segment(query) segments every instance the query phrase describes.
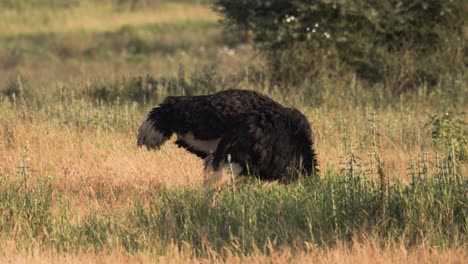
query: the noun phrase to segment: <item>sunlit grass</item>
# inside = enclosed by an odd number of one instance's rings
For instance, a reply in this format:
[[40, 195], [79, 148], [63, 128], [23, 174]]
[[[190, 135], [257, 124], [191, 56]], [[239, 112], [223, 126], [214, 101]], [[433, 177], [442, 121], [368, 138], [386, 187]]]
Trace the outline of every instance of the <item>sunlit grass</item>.
[[103, 32], [112, 31], [126, 25], [132, 25], [136, 26], [148, 24], [170, 23], [191, 22], [196, 21], [215, 22], [220, 18], [208, 7], [203, 5], [174, 3], [161, 3], [156, 7], [134, 10], [117, 10], [115, 6], [106, 1], [102, 4], [96, 4], [96, 1], [89, 4], [84, 3], [76, 7], [64, 9], [29, 9], [19, 10], [4, 9], [0, 10], [0, 36], [12, 36], [30, 34], [61, 33], [72, 32]]
[[0, 262], [15, 263], [68, 263], [72, 264], [77, 263], [130, 263], [224, 263], [310, 263], [328, 264], [333, 263], [339, 264], [350, 263], [380, 263], [384, 264], [403, 263], [415, 264], [424, 263], [463, 263], [468, 258], [466, 251], [462, 248], [440, 251], [435, 248], [424, 247], [407, 250], [402, 245], [389, 244], [382, 249], [377, 241], [370, 241], [352, 246], [341, 244], [331, 249], [323, 250], [312, 247], [307, 251], [295, 253], [287, 249], [271, 251], [268, 255], [262, 254], [252, 254], [242, 255], [230, 253], [226, 249], [226, 255], [222, 256], [213, 251], [209, 257], [202, 258], [192, 253], [189, 244], [183, 247], [171, 246], [161, 257], [150, 253], [144, 253], [132, 254], [124, 252], [113, 252], [97, 254], [86, 252], [75, 254], [58, 254], [54, 252], [45, 252], [38, 249], [31, 249], [35, 254], [30, 254], [17, 250], [13, 241], [1, 243]]
[[[35, 262], [187, 262], [312, 262], [316, 263], [381, 262], [463, 262], [466, 258], [468, 197], [466, 161], [455, 161], [451, 145], [437, 143], [431, 136], [430, 116], [454, 110], [459, 118], [467, 118], [461, 112], [467, 112], [466, 75], [450, 76], [432, 89], [422, 86], [412, 93], [395, 98], [382, 86], [363, 86], [353, 74], [340, 76], [333, 72], [325, 72], [312, 83], [286, 88], [271, 84], [262, 58], [246, 45], [231, 47], [222, 39], [222, 29], [208, 5], [163, 3], [136, 10], [118, 8], [108, 2], [85, 1], [80, 5], [69, 8], [0, 10], [0, 123], [0, 261]], [[320, 179], [302, 181], [288, 185], [274, 183], [268, 185], [252, 180], [241, 180], [235, 187], [214, 191], [202, 190], [203, 162], [169, 142], [158, 152], [136, 148], [136, 130], [146, 112], [168, 95], [205, 94], [228, 88], [248, 88], [267, 93], [280, 103], [300, 109], [311, 121], [322, 175]]]
[[[150, 184], [135, 177], [118, 180], [113, 177], [126, 177], [121, 173], [114, 176], [108, 171], [110, 177], [95, 175], [74, 183], [73, 175], [56, 178], [49, 176], [44, 177], [33, 170], [30, 145], [25, 144], [15, 173], [3, 172], [0, 179], [0, 220], [1, 240], [15, 239], [18, 250], [28, 250], [37, 246], [46, 249], [69, 253], [89, 249], [96, 253], [107, 251], [150, 252], [163, 255], [174, 244], [180, 247], [188, 244], [197, 256], [208, 257], [213, 251], [223, 255], [223, 250], [237, 254], [263, 254], [283, 248], [288, 248], [294, 252], [305, 250], [311, 245], [326, 249], [340, 243], [364, 242], [370, 238], [377, 241], [386, 241], [410, 248], [423, 244], [432, 247], [455, 249], [466, 244], [467, 213], [466, 194], [468, 190], [468, 180], [457, 174], [415, 175], [409, 184], [395, 183], [388, 186], [385, 178], [376, 180], [359, 171], [340, 174], [330, 169], [322, 173], [321, 178], [305, 178], [289, 185], [274, 183], [267, 185], [252, 179], [236, 183], [236, 187], [207, 191], [192, 184], [185, 187], [181, 185], [170, 188]], [[129, 167], [129, 161], [121, 157], [106, 156], [114, 160], [108, 168]], [[153, 173], [164, 170], [169, 161], [159, 160], [158, 166], [152, 168]], [[128, 181], [123, 185], [118, 185], [119, 180]], [[144, 188], [132, 189], [136, 185]]]

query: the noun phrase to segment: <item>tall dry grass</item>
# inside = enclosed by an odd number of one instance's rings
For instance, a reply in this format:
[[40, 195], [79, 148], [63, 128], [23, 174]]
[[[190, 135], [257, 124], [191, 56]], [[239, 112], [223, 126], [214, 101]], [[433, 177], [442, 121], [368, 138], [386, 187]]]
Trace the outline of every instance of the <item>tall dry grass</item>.
[[[136, 148], [135, 140], [138, 122], [145, 114], [141, 112], [134, 113], [130, 118], [134, 121], [124, 132], [106, 131], [105, 128], [63, 126], [51, 117], [32, 112], [27, 114], [29, 120], [21, 120], [14, 116], [1, 120], [0, 135], [4, 136], [4, 140], [0, 142], [1, 166], [5, 172], [14, 173], [19, 163], [24, 146], [28, 143], [30, 150], [30, 167], [39, 174], [48, 174], [65, 177], [69, 180], [82, 179], [102, 178], [118, 184], [131, 181], [137, 182], [150, 180], [168, 187], [182, 185], [190, 186], [199, 182], [201, 162], [169, 142], [159, 151], [148, 151]], [[342, 111], [326, 112], [326, 108], [303, 110], [311, 121], [314, 132], [320, 167], [324, 170], [330, 167], [339, 168], [345, 151], [345, 136], [354, 144], [356, 155], [360, 157], [363, 163], [368, 163], [370, 148], [370, 132], [369, 111], [365, 109], [354, 109], [354, 111]], [[429, 147], [431, 140], [428, 136], [430, 130], [424, 126], [428, 120], [428, 114], [422, 111], [418, 113], [400, 113], [392, 111], [384, 111], [379, 114], [380, 124], [379, 153], [392, 179], [408, 180], [408, 169], [412, 160], [416, 159], [425, 150], [422, 146], [426, 145], [432, 157], [434, 150]]]
[[143, 253], [131, 254], [123, 252], [112, 252], [97, 254], [82, 252], [75, 254], [61, 254], [33, 249], [30, 253], [19, 252], [15, 249], [14, 242], [5, 242], [0, 257], [0, 262], [15, 263], [66, 263], [70, 264], [77, 263], [152, 263], [156, 262], [161, 263], [254, 263], [321, 263], [326, 264], [331, 263], [342, 264], [349, 263], [378, 264], [405, 263], [411, 264], [430, 263], [461, 264], [466, 262], [468, 256], [465, 250], [461, 248], [448, 250], [441, 250], [434, 248], [421, 247], [409, 250], [397, 245], [393, 245], [382, 248], [375, 242], [360, 243], [352, 246], [340, 245], [335, 248], [324, 250], [312, 248], [305, 252], [295, 253], [286, 250], [276, 250], [267, 255], [239, 255], [226, 252], [223, 257], [215, 253], [209, 258], [199, 258], [188, 251], [175, 246], [171, 247], [164, 256], [157, 256]]
[[[133, 212], [136, 201], [141, 201], [144, 206], [159, 199], [163, 190], [175, 195], [180, 191], [201, 191], [202, 161], [169, 142], [158, 152], [136, 148], [136, 133], [139, 122], [153, 105], [140, 103], [134, 108], [128, 98], [102, 103], [103, 98], [83, 95], [84, 91], [94, 92], [98, 87], [108, 88], [110, 81], [126, 76], [141, 76], [147, 73], [169, 79], [180, 74], [180, 70], [185, 69], [185, 80], [203, 86], [215, 83], [217, 91], [231, 85], [227, 79], [239, 71], [248, 71], [251, 64], [262, 65], [263, 61], [248, 47], [228, 48], [221, 40], [221, 27], [215, 23], [218, 18], [208, 7], [195, 4], [164, 3], [158, 6], [134, 11], [114, 9], [109, 3], [86, 2], [82, 5], [69, 9], [47, 10], [0, 10], [0, 41], [5, 48], [0, 54], [0, 178], [13, 182], [27, 174], [29, 187], [34, 194], [43, 182], [51, 182], [53, 189], [51, 212], [54, 219], [60, 219], [63, 205], [60, 201], [64, 197], [69, 203], [67, 207], [73, 214], [71, 221], [79, 223], [95, 214], [99, 217], [121, 216]], [[377, 125], [378, 135], [375, 140], [377, 151], [391, 184], [397, 181], [412, 182], [411, 170], [421, 171], [422, 165], [430, 164], [422, 176], [435, 175], [438, 169], [436, 161], [446, 154], [445, 150], [436, 146], [430, 135], [429, 116], [451, 108], [451, 102], [460, 112], [468, 110], [463, 98], [451, 95], [447, 90], [462, 94], [466, 91], [466, 77], [458, 76], [458, 86], [442, 86], [429, 93], [423, 86], [414, 98], [388, 98], [386, 93], [368, 91], [344, 77], [335, 79], [333, 74], [303, 88], [304, 93], [285, 92], [276, 87], [265, 87], [246, 79], [237, 83], [241, 87], [269, 91], [274, 98], [289, 106], [297, 107], [307, 115], [312, 124], [321, 171], [338, 175], [347, 169], [350, 152], [356, 157], [356, 170], [371, 179], [377, 178], [372, 127]], [[96, 253], [92, 247], [82, 246], [79, 252], [58, 253], [32, 238], [6, 237], [0, 232], [0, 262], [26, 263], [31, 262], [92, 262], [202, 262], [263, 263], [267, 262], [370, 263], [445, 263], [465, 263], [467, 258], [466, 248], [436, 248], [423, 243], [410, 247], [390, 243], [381, 247], [383, 241], [359, 242], [321, 248], [310, 242], [308, 250], [297, 252], [289, 248], [276, 248], [268, 254], [244, 254], [211, 251], [210, 258], [197, 256], [189, 244], [182, 248], [178, 241], [163, 254], [142, 251], [131, 254], [118, 249]], [[221, 75], [211, 81], [212, 73], [198, 79], [186, 73], [199, 73], [205, 64], [212, 64]], [[468, 175], [466, 165], [462, 164], [462, 175]], [[34, 245], [24, 250], [24, 240]], [[190, 206], [192, 201], [181, 201], [182, 206]], [[173, 228], [172, 217], [168, 222], [168, 229]], [[459, 236], [453, 240], [463, 245]], [[374, 116], [378, 119], [374, 123], [369, 121]]]
[[[47, 114], [41, 111], [23, 110], [19, 106], [17, 110], [5, 110], [0, 118], [0, 173], [15, 175], [22, 161], [24, 149], [28, 148], [28, 166], [33, 176], [31, 183], [43, 181], [43, 177], [52, 177], [55, 187], [66, 194], [70, 194], [74, 203], [86, 212], [89, 196], [104, 189], [105, 206], [109, 209], [129, 204], [137, 197], [145, 200], [160, 188], [200, 188], [203, 178], [203, 165], [201, 160], [168, 141], [160, 151], [150, 151], [136, 148], [136, 134], [139, 123], [145, 113], [138, 111], [130, 113], [128, 124], [120, 130], [113, 128], [117, 121], [106, 121], [113, 108], [92, 114], [91, 109], [88, 117], [71, 113], [70, 119], [54, 117], [54, 113]], [[320, 169], [324, 172], [330, 170], [338, 172], [345, 168], [346, 142], [352, 143], [357, 162], [357, 171], [363, 171], [370, 178], [377, 178], [376, 164], [371, 169], [371, 123], [369, 119], [371, 110], [358, 108], [348, 111], [302, 108], [303, 112], [307, 115], [313, 128]], [[384, 170], [392, 182], [399, 181], [410, 183], [411, 177], [410, 170], [413, 163], [419, 164], [421, 158], [424, 154], [430, 164], [426, 175], [436, 175], [436, 149], [432, 147], [429, 130], [425, 125], [429, 117], [424, 111], [403, 113], [390, 110], [384, 110], [378, 113], [379, 123], [378, 153], [384, 163]], [[98, 121], [100, 125], [87, 124], [85, 120], [99, 114], [102, 115]], [[72, 112], [81, 105], [80, 101], [64, 106], [65, 111]], [[85, 114], [90, 106], [86, 104], [82, 110]], [[118, 190], [119, 195], [112, 194]], [[467, 166], [462, 166], [464, 172]]]

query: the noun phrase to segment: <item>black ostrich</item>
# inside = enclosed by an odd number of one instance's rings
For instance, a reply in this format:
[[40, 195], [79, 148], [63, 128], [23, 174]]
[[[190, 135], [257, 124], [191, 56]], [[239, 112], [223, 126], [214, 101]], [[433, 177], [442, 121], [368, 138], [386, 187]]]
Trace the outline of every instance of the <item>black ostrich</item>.
[[268, 97], [257, 92], [245, 90], [227, 90], [210, 95], [202, 96], [189, 96], [167, 97], [161, 105], [152, 109], [145, 118], [139, 129], [137, 146], [145, 146], [149, 149], [157, 149], [175, 133], [177, 137], [176, 144], [201, 158], [205, 160], [205, 187], [219, 186], [228, 180], [228, 171], [235, 176], [244, 173], [257, 176], [263, 180], [278, 180], [286, 182], [296, 179], [299, 174], [315, 175], [318, 171], [317, 162], [312, 132], [307, 118], [296, 109], [284, 107]]

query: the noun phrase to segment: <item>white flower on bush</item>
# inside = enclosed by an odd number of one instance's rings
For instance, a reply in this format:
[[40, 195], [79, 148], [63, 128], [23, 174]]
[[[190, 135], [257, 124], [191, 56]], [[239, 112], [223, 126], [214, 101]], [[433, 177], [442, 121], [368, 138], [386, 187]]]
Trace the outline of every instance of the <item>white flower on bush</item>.
[[297, 19], [293, 16], [290, 16], [286, 15], [286, 22], [289, 23], [296, 20]]

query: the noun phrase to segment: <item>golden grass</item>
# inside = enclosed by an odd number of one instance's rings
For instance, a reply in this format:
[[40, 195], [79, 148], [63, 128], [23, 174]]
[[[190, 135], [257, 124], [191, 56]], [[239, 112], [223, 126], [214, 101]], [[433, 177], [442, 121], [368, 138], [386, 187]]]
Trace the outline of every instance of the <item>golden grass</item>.
[[[59, 82], [68, 87], [97, 79], [117, 79], [134, 75], [171, 76], [177, 75], [178, 70], [182, 64], [187, 75], [209, 64], [217, 65], [220, 72], [235, 72], [253, 63], [254, 54], [250, 48], [237, 49], [235, 56], [226, 51], [224, 46], [219, 45], [221, 26], [214, 26], [220, 17], [207, 5], [175, 3], [166, 2], [146, 8], [133, 11], [126, 9], [118, 11], [111, 1], [85, 2], [79, 6], [67, 9], [27, 9], [19, 11], [8, 9], [0, 9], [0, 42], [6, 46], [4, 52], [0, 51], [0, 87], [7, 87], [21, 76], [26, 86], [31, 85], [37, 90], [53, 90]], [[126, 36], [121, 31], [126, 25], [131, 26], [128, 30], [134, 38], [141, 39], [150, 50], [136, 56], [129, 54], [131, 36]], [[162, 30], [159, 25], [167, 25], [168, 30]], [[202, 30], [190, 32], [199, 25]]]
[[[171, 188], [185, 187], [190, 188], [200, 188], [203, 177], [203, 165], [201, 160], [182, 149], [177, 148], [173, 142], [167, 142], [160, 151], [150, 151], [136, 148], [136, 122], [133, 129], [126, 132], [114, 132], [92, 127], [80, 128], [59, 125], [56, 121], [40, 114], [30, 113], [36, 117], [31, 121], [22, 121], [12, 112], [13, 116], [0, 117], [0, 134], [5, 139], [0, 141], [0, 170], [14, 176], [21, 161], [25, 146], [29, 146], [29, 159], [28, 164], [33, 175], [40, 177], [47, 175], [51, 176], [60, 190], [74, 194], [79, 200], [95, 190], [107, 186], [113, 189], [123, 189], [125, 194], [118, 199], [123, 200], [132, 196], [150, 192], [160, 187]], [[364, 169], [369, 170], [370, 153], [369, 124], [367, 115], [363, 109], [356, 109], [352, 111], [338, 111], [334, 113], [324, 113], [324, 109], [319, 108], [312, 110], [303, 109], [311, 122], [315, 136], [319, 162], [322, 172], [331, 167], [338, 171], [343, 167], [342, 163], [344, 154], [344, 136], [348, 133], [354, 147], [354, 151]], [[424, 138], [427, 131], [423, 127], [427, 117], [423, 114], [417, 113], [399, 114], [392, 111], [383, 111], [379, 116], [380, 136], [378, 152], [385, 165], [384, 169], [392, 180], [410, 181], [409, 169], [412, 162], [416, 162], [423, 151], [428, 151], [430, 161], [434, 162], [435, 157], [433, 148], [422, 149], [421, 146], [430, 144], [430, 138]], [[436, 168], [432, 167], [430, 173]]]
[[[27, 87], [31, 82], [35, 89], [40, 90], [54, 91], [59, 83], [67, 87], [82, 86], [84, 85], [75, 85], [102, 79], [109, 80], [117, 80], [134, 76], [174, 76], [182, 64], [187, 75], [197, 70], [201, 69], [210, 62], [219, 66], [220, 72], [235, 72], [243, 68], [243, 65], [249, 65], [252, 58], [252, 50], [249, 48], [238, 52], [235, 57], [226, 53], [221, 49], [215, 48], [198, 55], [194, 55], [187, 52], [178, 52], [170, 55], [161, 53], [156, 53], [145, 55], [147, 62], [139, 64], [127, 61], [120, 53], [108, 59], [67, 58], [62, 60], [32, 56], [32, 60], [23, 60], [14, 67], [0, 70], [0, 86], [5, 87], [15, 81], [19, 75], [25, 82]], [[6, 55], [3, 59], [0, 55], [0, 64], [8, 59]], [[204, 46], [200, 44], [200, 49]]]
[[[150, 151], [136, 148], [136, 133], [110, 133], [94, 128], [83, 129], [63, 128], [45, 120], [33, 122], [14, 121], [10, 119], [2, 122], [7, 125], [0, 127], [0, 134], [6, 135], [8, 128], [11, 139], [0, 141], [0, 168], [10, 174], [14, 174], [19, 166], [25, 145], [28, 144], [30, 149], [29, 164], [33, 173], [39, 175], [48, 175], [65, 179], [64, 188], [72, 188], [76, 185], [81, 186], [85, 181], [89, 187], [94, 185], [90, 183], [103, 181], [115, 187], [124, 186], [128, 187], [161, 185], [166, 187], [189, 186], [197, 186], [201, 180], [202, 161], [170, 143], [166, 143], [160, 151]], [[338, 144], [326, 144], [326, 138], [331, 139], [322, 124], [317, 123], [314, 128], [317, 132], [319, 159], [322, 167], [339, 166], [342, 145]], [[341, 142], [339, 136], [334, 138], [335, 142]], [[328, 132], [333, 133], [332, 128]]]
[[168, 144], [159, 151], [147, 151], [136, 147], [135, 134], [113, 133], [109, 134], [103, 131], [92, 129], [76, 130], [62, 129], [47, 122], [39, 123], [25, 124], [17, 123], [10, 126], [13, 134], [12, 143], [8, 144], [5, 140], [0, 142], [0, 171], [14, 177], [22, 160], [25, 146], [29, 146], [28, 164], [31, 184], [35, 184], [44, 180], [44, 177], [51, 177], [55, 187], [59, 190], [73, 198], [71, 202], [86, 214], [88, 212], [89, 198], [97, 199], [96, 193], [101, 192], [106, 193], [99, 203], [96, 199], [96, 205], [100, 208], [108, 210], [116, 210], [121, 206], [132, 203], [136, 197], [143, 199], [149, 198], [153, 192], [161, 188], [187, 187], [194, 188], [200, 187], [203, 179], [202, 170], [202, 161], [181, 149], [176, 148], [174, 144]]
[[146, 8], [133, 11], [129, 10], [116, 11], [114, 6], [108, 3], [98, 5], [94, 4], [83, 4], [76, 8], [53, 10], [55, 9], [36, 9], [20, 11], [5, 9], [0, 11], [0, 35], [6, 35], [11, 36], [25, 34], [57, 33], [74, 32], [102, 32], [115, 30], [123, 26], [128, 25], [138, 26], [139, 25], [165, 23], [178, 23], [189, 22], [194, 20], [212, 22], [219, 20], [219, 16], [212, 11], [209, 7], [195, 4], [165, 3], [153, 8]]
[[412, 263], [417, 264], [426, 263], [459, 264], [466, 263], [468, 256], [467, 251], [461, 248], [446, 250], [441, 250], [436, 248], [422, 247], [409, 250], [401, 246], [394, 245], [381, 248], [374, 242], [356, 243], [352, 246], [341, 245], [327, 250], [312, 248], [304, 252], [294, 253], [286, 249], [273, 251], [267, 255], [254, 254], [250, 255], [239, 255], [226, 252], [222, 257], [214, 252], [210, 258], [201, 258], [194, 256], [189, 247], [182, 249], [175, 246], [170, 247], [164, 256], [156, 256], [151, 253], [143, 253], [131, 254], [123, 252], [112, 252], [95, 254], [84, 252], [76, 254], [61, 254], [33, 249], [30, 253], [18, 252], [15, 248], [14, 242], [4, 242], [3, 250], [0, 250], [0, 262], [5, 263], [99, 263], [169, 263], [284, 263], [334, 263], [338, 264], [351, 263], [373, 264], [396, 263]]
[[43, 175], [61, 176], [65, 177], [68, 187], [70, 182], [81, 180], [90, 181], [100, 179], [111, 182], [117, 186], [124, 184], [139, 184], [146, 185], [150, 182], [167, 187], [184, 185], [189, 186], [196, 182], [197, 174], [201, 167], [201, 163], [186, 152], [168, 144], [159, 151], [148, 151], [136, 148], [136, 140], [132, 135], [115, 133], [109, 134], [103, 131], [91, 129], [79, 130], [60, 129], [46, 124], [25, 124], [14, 126], [14, 145], [10, 147], [6, 146], [1, 147], [2, 156], [1, 167], [10, 174], [15, 172], [15, 168], [20, 162], [22, 153], [26, 144], [28, 145], [30, 150], [29, 159], [29, 165], [34, 174]]

